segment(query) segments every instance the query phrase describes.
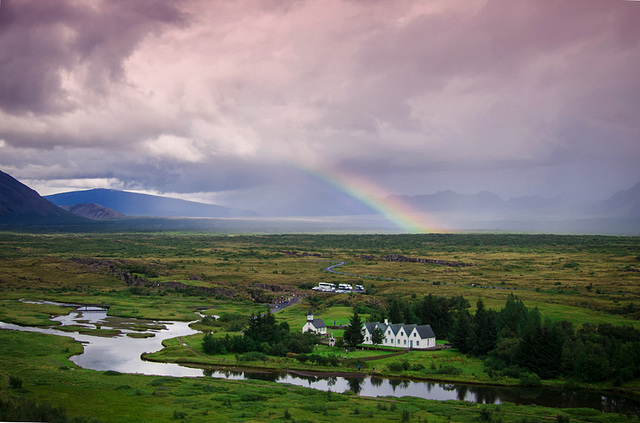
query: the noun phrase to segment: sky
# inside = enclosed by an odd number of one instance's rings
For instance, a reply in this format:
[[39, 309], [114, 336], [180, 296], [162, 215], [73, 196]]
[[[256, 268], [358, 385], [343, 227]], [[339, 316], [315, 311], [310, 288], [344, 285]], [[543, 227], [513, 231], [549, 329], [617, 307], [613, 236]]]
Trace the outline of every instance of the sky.
[[0, 168], [44, 195], [95, 188], [110, 188], [165, 195], [276, 214], [331, 197], [331, 189], [350, 196], [419, 195], [449, 190], [470, 195], [487, 189], [504, 199], [533, 195], [548, 197], [574, 191], [599, 199], [640, 183], [640, 2], [619, 0], [411, 0], [188, 0], [184, 1], [74, 0], [0, 0]]

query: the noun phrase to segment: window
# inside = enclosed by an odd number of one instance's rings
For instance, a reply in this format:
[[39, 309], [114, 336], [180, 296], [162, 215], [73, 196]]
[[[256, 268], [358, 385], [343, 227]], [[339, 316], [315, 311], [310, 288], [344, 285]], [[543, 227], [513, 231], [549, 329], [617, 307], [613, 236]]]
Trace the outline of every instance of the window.
[[407, 343], [406, 339], [405, 341], [404, 339], [404, 345], [408, 344]]

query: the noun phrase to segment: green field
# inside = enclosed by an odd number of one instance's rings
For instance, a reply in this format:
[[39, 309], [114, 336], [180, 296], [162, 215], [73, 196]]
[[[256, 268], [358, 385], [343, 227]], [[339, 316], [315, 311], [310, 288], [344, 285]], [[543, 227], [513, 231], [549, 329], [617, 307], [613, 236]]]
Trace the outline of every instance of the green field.
[[[287, 322], [291, 331], [300, 331], [309, 309], [331, 327], [328, 331], [340, 338], [355, 308], [364, 311], [388, 307], [393, 297], [416, 301], [428, 294], [447, 297], [461, 295], [469, 301], [472, 313], [479, 297], [488, 308], [500, 310], [511, 293], [547, 319], [569, 321], [575, 326], [605, 323], [640, 328], [640, 237], [481, 234], [369, 235], [280, 235], [230, 236], [187, 233], [28, 234], [0, 232], [0, 321], [23, 325], [50, 326], [49, 316], [68, 314], [68, 307], [24, 303], [18, 299], [109, 305], [109, 316], [188, 321], [200, 320], [197, 314], [225, 316], [225, 322], [199, 323], [193, 327], [220, 336], [239, 335], [250, 314], [265, 312], [268, 304], [283, 298], [301, 297], [300, 303], [276, 312], [277, 323]], [[339, 416], [347, 420], [476, 421], [489, 415], [493, 421], [555, 420], [558, 414], [577, 419], [573, 411], [508, 405], [482, 407], [458, 402], [438, 402], [415, 399], [371, 399], [262, 382], [167, 378], [111, 374], [80, 369], [68, 360], [69, 355], [79, 352], [82, 345], [66, 338], [0, 331], [0, 373], [7, 379], [22, 380], [22, 388], [2, 388], [3, 400], [32, 400], [66, 408], [68, 415], [101, 421], [162, 421], [173, 420], [208, 421], [214, 413], [219, 421], [329, 421]], [[415, 351], [387, 358], [389, 350], [350, 352], [352, 360], [332, 369], [288, 357], [272, 357], [260, 362], [238, 363], [234, 354], [208, 356], [202, 352], [202, 332], [183, 339], [191, 350], [176, 340], [166, 341], [163, 350], [148, 356], [155, 360], [214, 365], [236, 365], [351, 373], [357, 360], [378, 357], [373, 361], [359, 362], [364, 373], [438, 380], [513, 385], [519, 381], [490, 375], [480, 359], [465, 356], [454, 349], [441, 351]], [[364, 284], [367, 294], [320, 294], [309, 289], [320, 282]], [[385, 261], [388, 254], [473, 264], [465, 268], [439, 264]], [[347, 264], [335, 270], [359, 276], [339, 275], [323, 271], [329, 261], [344, 260]], [[596, 413], [584, 421], [625, 421], [626, 417]], [[616, 387], [639, 395], [640, 385], [636, 378]], [[313, 353], [324, 355], [341, 354], [340, 350], [318, 345]], [[567, 381], [549, 380], [544, 384], [562, 387]], [[609, 383], [591, 386], [600, 389], [614, 388]], [[448, 374], [439, 371], [442, 367], [459, 369]]]

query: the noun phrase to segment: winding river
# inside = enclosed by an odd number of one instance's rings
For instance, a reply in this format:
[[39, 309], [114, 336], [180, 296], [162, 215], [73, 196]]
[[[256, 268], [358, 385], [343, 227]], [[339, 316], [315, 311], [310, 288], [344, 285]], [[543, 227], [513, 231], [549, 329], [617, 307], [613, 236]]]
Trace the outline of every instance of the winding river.
[[[99, 328], [104, 329], [117, 328], [122, 334], [114, 337], [103, 337], [74, 332], [67, 332], [52, 328], [27, 327], [0, 322], [0, 329], [45, 333], [71, 337], [84, 344], [84, 352], [71, 358], [74, 363], [83, 368], [104, 371], [108, 370], [149, 375], [184, 377], [210, 377], [232, 379], [259, 379], [336, 392], [351, 391], [362, 396], [413, 396], [436, 400], [458, 400], [489, 404], [507, 402], [565, 408], [578, 407], [588, 407], [607, 412], [640, 414], [640, 401], [622, 396], [586, 391], [559, 390], [528, 388], [514, 388], [437, 383], [370, 376], [358, 377], [327, 377], [320, 374], [301, 374], [297, 372], [282, 372], [247, 370], [217, 370], [188, 367], [169, 363], [155, 363], [142, 360], [140, 355], [145, 352], [154, 352], [161, 349], [163, 340], [196, 333], [187, 322], [154, 322], [109, 317], [106, 310], [95, 309], [83, 311], [77, 309], [68, 315], [54, 318], [61, 326], [70, 325], [92, 329]], [[151, 326], [146, 331], [146, 338], [133, 337], [129, 334], [141, 334], [140, 323]]]

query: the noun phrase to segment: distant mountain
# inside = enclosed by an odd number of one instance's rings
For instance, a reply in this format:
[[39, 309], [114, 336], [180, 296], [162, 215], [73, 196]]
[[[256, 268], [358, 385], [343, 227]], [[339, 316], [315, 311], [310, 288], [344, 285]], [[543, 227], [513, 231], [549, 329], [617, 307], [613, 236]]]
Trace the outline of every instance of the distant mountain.
[[94, 203], [129, 216], [178, 217], [245, 217], [256, 216], [254, 212], [214, 205], [166, 197], [107, 189], [93, 189], [85, 191], [76, 191], [51, 195], [44, 197], [56, 205], [63, 206]]
[[606, 215], [633, 217], [640, 217], [640, 182], [629, 189], [619, 191], [607, 199], [603, 201], [596, 203], [593, 208], [595, 213]]
[[493, 193], [487, 191], [483, 191], [476, 194], [460, 194], [449, 190], [438, 192], [434, 194], [410, 196], [390, 196], [391, 198], [400, 200], [422, 211], [459, 211], [490, 210], [500, 209], [504, 208], [506, 204], [500, 197]]
[[66, 224], [83, 223], [87, 220], [66, 211], [58, 207], [42, 197], [35, 191], [4, 172], [0, 171], [0, 224], [34, 224], [51, 225]]
[[62, 208], [74, 214], [75, 215], [94, 220], [111, 219], [125, 217], [125, 215], [121, 213], [105, 207], [98, 204], [91, 203], [89, 204], [76, 204], [72, 206], [59, 206]]
[[584, 216], [594, 214], [592, 208], [593, 204], [584, 200], [583, 196], [576, 194], [568, 193], [549, 198], [544, 198], [540, 196], [531, 196], [512, 198], [505, 201], [492, 192], [484, 191], [474, 194], [461, 194], [448, 190], [438, 192], [434, 194], [410, 196], [390, 196], [389, 198], [397, 199], [411, 206], [417, 210], [426, 212], [485, 213], [496, 213], [504, 216], [511, 215], [515, 217], [523, 214], [530, 214], [563, 215], [572, 216], [577, 213]]

